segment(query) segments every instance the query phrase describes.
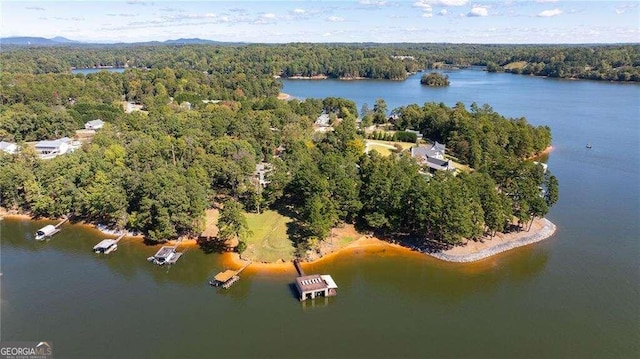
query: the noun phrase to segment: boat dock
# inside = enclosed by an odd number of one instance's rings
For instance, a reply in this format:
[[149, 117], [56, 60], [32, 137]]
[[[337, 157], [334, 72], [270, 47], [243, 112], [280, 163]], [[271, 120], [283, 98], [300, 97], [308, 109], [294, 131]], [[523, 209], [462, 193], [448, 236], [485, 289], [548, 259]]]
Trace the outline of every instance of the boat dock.
[[337, 295], [336, 290], [338, 286], [330, 275], [320, 275], [316, 274], [306, 275], [298, 260], [294, 260], [294, 265], [299, 275], [296, 279], [296, 287], [300, 295], [300, 301], [304, 301], [307, 299], [313, 299], [318, 296], [328, 297]]
[[61, 230], [60, 228], [64, 223], [68, 221], [68, 217], [64, 217], [58, 224], [54, 225], [48, 225], [38, 230], [35, 234], [35, 239], [41, 241], [45, 240], [48, 238], [50, 238]]
[[213, 286], [222, 286], [225, 290], [229, 288], [240, 279], [239, 274], [253, 262], [250, 262], [240, 269], [236, 271], [232, 270], [226, 270], [215, 275], [213, 279], [209, 281], [209, 284]]
[[184, 252], [176, 252], [178, 245], [177, 243], [175, 246], [165, 246], [161, 247], [155, 255], [147, 258], [148, 261], [161, 266], [165, 264], [175, 264], [179, 258], [183, 255]]
[[125, 235], [123, 232], [118, 238], [114, 239], [105, 239], [100, 242], [95, 246], [93, 247], [93, 251], [98, 254], [108, 254], [117, 250], [118, 247], [117, 244]]

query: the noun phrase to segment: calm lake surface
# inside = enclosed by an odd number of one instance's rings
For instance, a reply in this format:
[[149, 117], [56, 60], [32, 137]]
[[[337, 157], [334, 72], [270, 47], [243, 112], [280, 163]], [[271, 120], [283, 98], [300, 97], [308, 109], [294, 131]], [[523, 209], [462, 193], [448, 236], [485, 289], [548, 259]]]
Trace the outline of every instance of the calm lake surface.
[[583, 81], [566, 81], [464, 70], [449, 72], [451, 87], [439, 89], [420, 87], [418, 74], [402, 82], [380, 81], [284, 81], [284, 92], [299, 97], [343, 96], [372, 107], [376, 98], [385, 98], [390, 110], [401, 105], [429, 102], [490, 104], [497, 112], [552, 127], [555, 149], [548, 159], [549, 168], [560, 180], [560, 200], [547, 217], [559, 227], [554, 237], [474, 264], [452, 264], [418, 256], [406, 258], [390, 253], [341, 255], [333, 260], [306, 268], [309, 273], [330, 273], [339, 285], [338, 296], [300, 304], [291, 288], [295, 273], [265, 274], [247, 269], [238, 283], [226, 292], [207, 286], [206, 277], [225, 268], [221, 256], [191, 248], [172, 269], [153, 266], [144, 259], [158, 250], [129, 239], [122, 241], [117, 252], [105, 257], [95, 256], [90, 250], [103, 236], [91, 228], [65, 225], [64, 230], [47, 243], [33, 241], [33, 232], [46, 223], [8, 219], [0, 222], [1, 257], [1, 339], [7, 341], [52, 341], [56, 357], [180, 358], [199, 357], [357, 357], [380, 358], [402, 357], [535, 358], [640, 358], [640, 86]]

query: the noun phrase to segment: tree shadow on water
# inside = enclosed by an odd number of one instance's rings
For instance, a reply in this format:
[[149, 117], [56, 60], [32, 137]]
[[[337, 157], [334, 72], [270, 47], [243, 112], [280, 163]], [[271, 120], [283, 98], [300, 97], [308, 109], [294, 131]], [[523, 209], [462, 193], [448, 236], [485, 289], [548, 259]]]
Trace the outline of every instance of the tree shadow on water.
[[208, 237], [202, 236], [197, 239], [197, 243], [201, 250], [206, 254], [227, 252], [231, 250], [231, 247], [229, 247], [226, 240], [221, 239], [217, 237]]

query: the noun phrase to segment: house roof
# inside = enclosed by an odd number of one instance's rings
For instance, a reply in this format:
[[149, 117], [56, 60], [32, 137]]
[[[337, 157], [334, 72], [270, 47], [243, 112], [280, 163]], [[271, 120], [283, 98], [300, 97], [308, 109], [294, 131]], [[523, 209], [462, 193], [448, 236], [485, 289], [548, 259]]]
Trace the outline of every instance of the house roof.
[[4, 141], [0, 141], [0, 150], [5, 150], [11, 148], [9, 147], [18, 146], [14, 143], [6, 142]]
[[415, 146], [411, 148], [411, 156], [415, 158], [420, 158], [424, 157], [428, 158], [437, 156], [439, 154], [443, 154], [443, 152], [441, 153], [437, 151], [432, 148], [424, 147], [417, 147]]
[[91, 126], [95, 126], [104, 125], [104, 121], [103, 121], [100, 119], [95, 119], [97, 120], [92, 120], [87, 122], [86, 124]]
[[444, 154], [446, 150], [446, 146], [443, 144], [441, 144], [436, 141], [432, 147], [431, 146], [431, 150], [442, 152]]
[[439, 170], [446, 170], [450, 168], [450, 164], [449, 160], [442, 160], [435, 158], [427, 158], [426, 163], [427, 166], [434, 169]]
[[46, 140], [36, 143], [35, 148], [40, 148], [61, 147], [59, 146], [67, 142], [67, 144], [71, 142], [71, 139], [67, 137], [64, 137], [59, 139], [53, 140]]
[[319, 125], [320, 126], [329, 126], [330, 122], [330, 118], [329, 114], [323, 113], [316, 119], [315, 124]]

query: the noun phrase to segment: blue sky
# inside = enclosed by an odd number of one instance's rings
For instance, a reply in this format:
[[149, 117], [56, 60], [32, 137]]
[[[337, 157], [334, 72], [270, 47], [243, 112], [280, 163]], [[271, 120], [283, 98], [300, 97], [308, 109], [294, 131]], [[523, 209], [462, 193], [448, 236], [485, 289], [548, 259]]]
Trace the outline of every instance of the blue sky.
[[506, 0], [501, 1], [447, 0], [380, 1], [376, 0], [332, 1], [183, 1], [176, 0], [80, 1], [15, 1], [1, 0], [0, 5], [0, 33], [1, 37], [18, 36], [64, 37], [85, 42], [129, 42], [197, 37], [211, 40], [271, 43], [302, 42], [441, 42], [464, 43], [595, 43], [640, 42], [640, 1]]

